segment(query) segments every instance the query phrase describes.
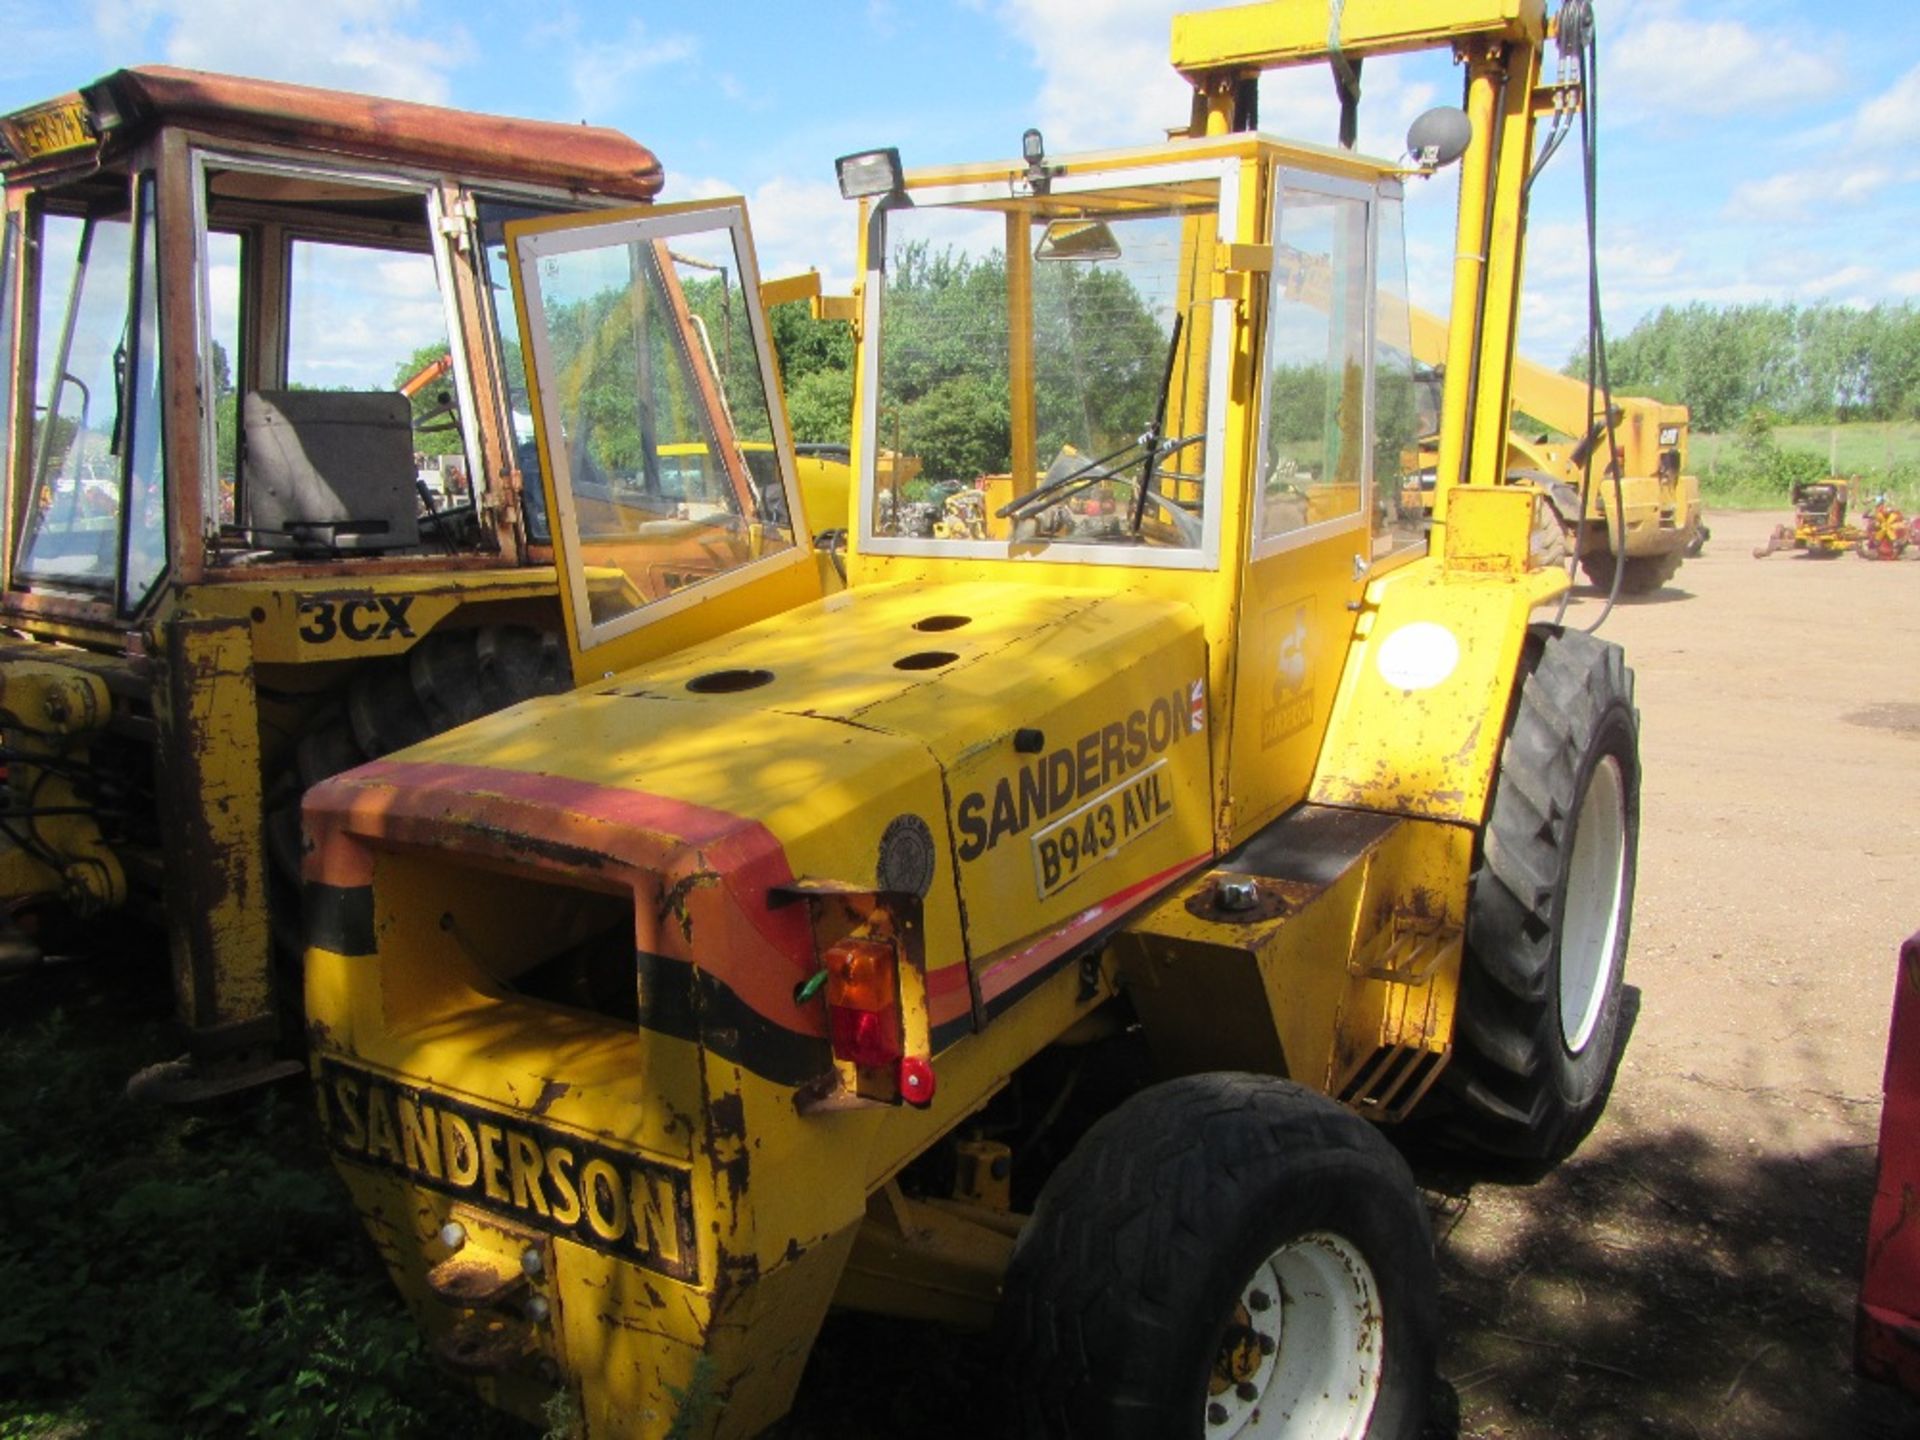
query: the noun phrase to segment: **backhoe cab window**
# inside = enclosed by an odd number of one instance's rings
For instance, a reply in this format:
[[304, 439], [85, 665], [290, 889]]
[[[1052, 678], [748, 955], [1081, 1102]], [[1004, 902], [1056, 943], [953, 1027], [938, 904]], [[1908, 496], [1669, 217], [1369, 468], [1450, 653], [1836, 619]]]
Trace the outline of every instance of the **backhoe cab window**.
[[524, 517], [530, 541], [543, 544], [550, 542], [550, 522], [546, 513], [540, 461], [534, 431], [525, 364], [510, 291], [510, 264], [505, 237], [507, 222], [566, 212], [577, 207], [536, 204], [482, 196], [477, 198], [477, 211], [482, 244], [481, 258], [488, 288], [507, 401]]
[[98, 176], [70, 196], [53, 196], [40, 219], [38, 285], [27, 299], [37, 327], [30, 442], [19, 460], [24, 503], [13, 573], [18, 584], [120, 597], [123, 607], [140, 601], [164, 566], [164, 509], [159, 453], [159, 411], [150, 188], [143, 190], [141, 226], [127, 208], [127, 177]]
[[996, 541], [1045, 559], [1062, 545], [1193, 551], [1202, 545], [1208, 455], [1205, 442], [1211, 323], [1208, 286], [1218, 225], [1218, 181], [1200, 180], [1113, 191], [1030, 196], [974, 205], [901, 207], [885, 215], [885, 268], [880, 317], [876, 468], [870, 533], [878, 538], [941, 542]]
[[780, 469], [758, 470], [748, 459], [749, 449], [770, 453], [774, 435], [759, 348], [729, 230], [693, 231], [550, 253], [539, 260], [535, 343], [540, 347], [541, 399], [568, 547], [583, 573], [588, 627], [616, 624], [659, 600], [793, 547]]
[[204, 164], [207, 284], [203, 364], [216, 398], [209, 511], [222, 519], [222, 546], [233, 558], [330, 557], [420, 548], [442, 551], [476, 543], [472, 465], [464, 442], [444, 299], [433, 259], [433, 227], [426, 193], [325, 172], [219, 163], [208, 157]]

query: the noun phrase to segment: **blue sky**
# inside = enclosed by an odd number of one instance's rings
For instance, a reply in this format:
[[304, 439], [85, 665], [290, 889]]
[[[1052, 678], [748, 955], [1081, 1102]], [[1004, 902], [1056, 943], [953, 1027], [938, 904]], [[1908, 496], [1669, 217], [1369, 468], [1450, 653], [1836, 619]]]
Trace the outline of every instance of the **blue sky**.
[[[767, 275], [815, 266], [844, 281], [852, 254], [851, 212], [832, 188], [832, 157], [868, 145], [898, 144], [909, 166], [1014, 155], [1027, 125], [1040, 125], [1052, 151], [1146, 142], [1186, 117], [1185, 88], [1165, 63], [1171, 8], [1148, 0], [725, 0], [702, 7], [650, 3], [423, 5], [414, 0], [0, 0], [0, 111], [44, 99], [121, 65], [163, 61], [543, 118], [616, 125], [662, 156], [671, 199], [736, 192], [748, 196]], [[1874, 0], [1819, 7], [1762, 0], [1599, 0], [1602, 282], [1613, 334], [1660, 304], [1767, 300], [1861, 304], [1920, 297], [1920, 8]], [[1535, 190], [1522, 348], [1558, 365], [1584, 335], [1584, 256], [1575, 146], [1569, 143]], [[1365, 72], [1361, 148], [1398, 155], [1407, 119], [1429, 104], [1458, 101], [1458, 74], [1443, 56], [1376, 61]], [[1409, 258], [1417, 301], [1444, 310], [1454, 197], [1446, 181], [1414, 186], [1409, 198]], [[1328, 142], [1336, 120], [1330, 80], [1321, 69], [1263, 81], [1263, 128]]]

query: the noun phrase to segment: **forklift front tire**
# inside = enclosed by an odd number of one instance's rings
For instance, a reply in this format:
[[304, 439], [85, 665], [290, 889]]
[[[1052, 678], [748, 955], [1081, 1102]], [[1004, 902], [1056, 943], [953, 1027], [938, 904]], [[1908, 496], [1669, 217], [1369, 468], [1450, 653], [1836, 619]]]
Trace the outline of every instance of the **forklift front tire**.
[[1436, 1272], [1425, 1210], [1403, 1159], [1368, 1123], [1326, 1098], [1286, 1080], [1217, 1072], [1178, 1079], [1141, 1092], [1097, 1124], [1048, 1181], [1014, 1252], [1003, 1303], [1010, 1359], [1027, 1434], [1143, 1440], [1266, 1440], [1300, 1434], [1410, 1440], [1423, 1429], [1436, 1348]]

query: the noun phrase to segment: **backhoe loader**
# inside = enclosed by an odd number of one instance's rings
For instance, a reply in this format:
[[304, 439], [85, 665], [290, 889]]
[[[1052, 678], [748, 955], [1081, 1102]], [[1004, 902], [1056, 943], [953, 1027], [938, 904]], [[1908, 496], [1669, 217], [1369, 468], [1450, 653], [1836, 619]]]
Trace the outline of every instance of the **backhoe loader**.
[[[1029, 131], [1020, 158], [907, 171], [886, 147], [841, 159], [840, 187], [861, 204], [853, 500], [844, 591], [688, 645], [672, 633], [691, 613], [748, 614], [790, 558], [742, 553], [659, 596], [642, 585], [646, 547], [604, 545], [587, 525], [603, 489], [630, 483], [675, 436], [648, 416], [645, 365], [674, 331], [659, 299], [672, 256], [700, 239], [750, 273], [745, 211], [733, 201], [516, 221], [506, 234], [576, 691], [526, 702], [323, 781], [305, 801], [306, 994], [315, 1100], [340, 1173], [433, 1349], [497, 1405], [591, 1436], [750, 1436], [787, 1411], [828, 1306], [1003, 1330], [1022, 1430], [1121, 1437], [1418, 1436], [1439, 1340], [1433, 1250], [1419, 1193], [1381, 1128], [1420, 1114], [1477, 1149], [1550, 1161], [1573, 1150], [1604, 1108], [1618, 1044], [1641, 782], [1631, 674], [1617, 646], [1532, 619], [1569, 581], [1529, 552], [1540, 496], [1504, 481], [1534, 119], [1575, 99], [1540, 81], [1551, 38], [1590, 59], [1585, 7], [1496, 0], [1390, 7], [1308, 1], [1179, 15], [1171, 55], [1194, 89], [1188, 133], [1138, 149], [1055, 156]], [[1421, 118], [1405, 165], [1258, 133], [1252, 111], [1261, 71], [1335, 61], [1348, 136], [1365, 58], [1445, 46], [1465, 71], [1465, 108]], [[1416, 418], [1400, 213], [1404, 187], [1457, 159], [1461, 194], [1432, 524], [1395, 523]], [[1324, 260], [1330, 304], [1292, 301], [1275, 261], [1286, 250]], [[630, 315], [636, 344], [605, 346], [595, 316]]]

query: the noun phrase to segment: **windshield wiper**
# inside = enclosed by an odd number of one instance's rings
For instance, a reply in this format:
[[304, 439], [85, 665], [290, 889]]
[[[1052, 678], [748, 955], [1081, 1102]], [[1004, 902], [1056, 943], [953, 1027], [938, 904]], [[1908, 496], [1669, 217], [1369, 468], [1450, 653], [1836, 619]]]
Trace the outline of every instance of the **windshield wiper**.
[[1161, 440], [1164, 432], [1172, 382], [1184, 323], [1185, 310], [1175, 313], [1156, 414], [1144, 439], [1146, 450], [1141, 476], [1131, 516], [1130, 533], [1138, 536], [1141, 531], [1149, 495], [1162, 453]]

